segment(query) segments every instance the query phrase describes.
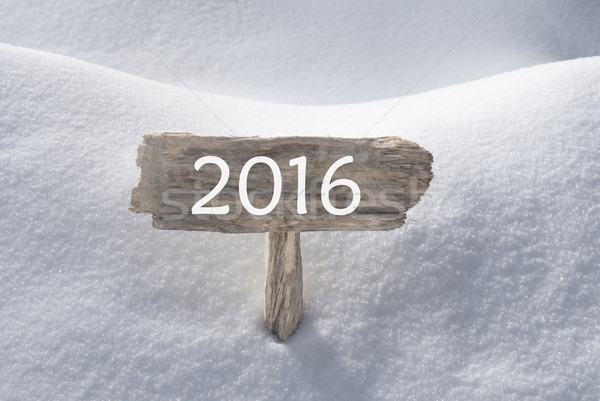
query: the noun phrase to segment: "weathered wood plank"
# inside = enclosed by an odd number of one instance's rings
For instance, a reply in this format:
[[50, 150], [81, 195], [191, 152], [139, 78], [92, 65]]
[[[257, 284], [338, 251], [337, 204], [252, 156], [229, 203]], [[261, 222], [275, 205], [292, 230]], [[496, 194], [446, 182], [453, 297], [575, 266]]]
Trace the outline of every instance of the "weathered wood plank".
[[295, 331], [301, 319], [303, 303], [302, 296], [303, 287], [302, 274], [302, 265], [300, 245], [300, 232], [268, 232], [266, 236], [266, 265], [264, 314], [265, 326], [275, 334], [283, 341], [287, 340]]
[[[137, 187], [133, 189], [130, 211], [153, 214], [153, 227], [161, 229], [196, 230], [227, 232], [255, 232], [337, 230], [387, 230], [399, 227], [404, 223], [407, 210], [418, 202], [433, 177], [431, 166], [433, 158], [430, 153], [416, 144], [396, 137], [363, 138], [299, 137], [259, 138], [255, 137], [205, 137], [184, 133], [147, 134], [138, 150], [137, 164], [141, 167], [141, 178]], [[278, 164], [283, 179], [281, 198], [275, 210], [264, 216], [256, 216], [245, 210], [240, 203], [238, 186], [242, 166], [254, 156], [268, 156]], [[347, 178], [357, 183], [361, 191], [360, 204], [354, 212], [345, 216], [335, 216], [325, 211], [321, 199], [321, 184], [326, 172], [333, 163], [344, 156], [353, 156], [354, 162], [339, 167], [332, 179]], [[230, 169], [230, 178], [218, 197], [209, 202], [206, 206], [230, 205], [230, 213], [226, 215], [194, 215], [190, 212], [193, 205], [216, 185], [221, 176], [219, 167], [209, 164], [196, 171], [193, 165], [198, 158], [210, 155], [225, 159]], [[271, 199], [273, 188], [273, 176], [268, 166], [259, 163], [252, 168], [247, 180], [253, 206], [260, 208], [266, 206]], [[298, 166], [289, 166], [289, 161], [300, 156], [307, 156], [306, 187], [305, 195], [308, 214], [297, 214], [297, 192]], [[330, 197], [335, 207], [345, 207], [351, 202], [351, 192], [339, 186], [337, 190], [332, 190]]]

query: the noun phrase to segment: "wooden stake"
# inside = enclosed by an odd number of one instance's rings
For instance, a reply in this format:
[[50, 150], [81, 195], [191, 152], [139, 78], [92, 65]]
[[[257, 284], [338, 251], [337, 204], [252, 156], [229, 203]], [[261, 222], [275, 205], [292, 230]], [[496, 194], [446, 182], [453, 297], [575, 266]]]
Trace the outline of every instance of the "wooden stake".
[[300, 245], [300, 232], [268, 232], [266, 236], [266, 267], [264, 319], [266, 327], [279, 337], [283, 342], [292, 336], [301, 320], [303, 303], [302, 298], [303, 283], [302, 278], [302, 267]]

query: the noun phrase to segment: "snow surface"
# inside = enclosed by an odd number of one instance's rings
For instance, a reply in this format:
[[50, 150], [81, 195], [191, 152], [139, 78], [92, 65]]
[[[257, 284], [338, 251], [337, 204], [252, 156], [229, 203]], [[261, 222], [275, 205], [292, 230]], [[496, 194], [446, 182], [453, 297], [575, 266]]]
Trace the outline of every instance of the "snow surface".
[[[399, 74], [386, 74], [396, 67], [398, 53], [383, 50], [399, 36], [400, 23], [385, 36], [388, 4], [383, 2], [356, 21], [358, 2], [334, 19], [336, 7], [317, 3], [289, 6], [235, 8], [232, 4], [202, 3], [196, 17], [209, 25], [198, 28], [177, 7], [159, 2], [126, 10], [120, 3], [105, 3], [128, 20], [151, 47], [174, 57], [166, 61], [193, 87], [294, 101], [342, 100], [348, 102], [385, 97], [391, 92], [396, 97], [367, 103], [321, 106], [285, 105], [202, 93], [171, 85], [162, 68], [101, 3], [56, 2], [56, 13], [47, 2], [3, 2], [0, 54], [0, 362], [0, 400], [112, 399], [359, 400], [370, 399], [447, 400], [597, 400], [600, 388], [600, 56], [545, 64], [400, 99], [415, 76], [395, 78], [410, 70], [420, 72], [437, 59], [410, 54]], [[296, 335], [282, 344], [262, 327], [263, 235], [157, 231], [151, 228], [150, 217], [127, 212], [131, 188], [137, 184], [136, 150], [145, 132], [188, 131], [203, 135], [231, 134], [202, 104], [203, 100], [238, 135], [329, 135], [350, 137], [396, 135], [418, 142], [434, 154], [434, 180], [421, 202], [410, 211], [406, 226], [390, 232], [302, 233], [305, 315]], [[540, 3], [523, 6], [503, 1], [478, 26], [481, 46], [464, 50], [464, 61], [476, 66], [462, 76], [449, 69], [427, 82], [434, 87], [533, 62], [600, 54], [598, 28], [585, 24], [597, 12], [593, 2], [545, 3], [545, 10], [528, 33], [535, 47], [521, 37]], [[415, 14], [431, 15], [430, 25], [464, 32], [492, 3], [451, 12], [448, 5], [413, 6]], [[360, 43], [355, 53], [318, 58], [331, 50], [316, 38], [343, 32], [362, 23], [372, 27], [342, 43]], [[446, 35], [415, 23], [405, 30], [418, 38], [409, 49], [429, 54], [449, 47]], [[290, 38], [282, 37], [265, 61], [258, 55], [282, 33], [293, 34], [311, 57], [284, 47]], [[372, 63], [385, 67], [353, 86], [353, 69], [338, 71], [336, 66], [351, 59], [364, 74]], [[575, 15], [580, 18], [558, 35], [540, 21], [565, 21]], [[525, 22], [506, 42], [510, 29], [501, 23], [519, 14]], [[485, 67], [486, 54], [480, 51], [490, 45], [501, 53]], [[520, 47], [533, 58], [504, 57]], [[238, 24], [229, 20], [228, 6], [240, 11]], [[398, 106], [372, 130], [374, 124], [393, 104]], [[443, 59], [459, 70], [458, 54]], [[155, 79], [150, 80], [98, 65], [117, 68]], [[414, 11], [405, 3], [393, 12]], [[533, 54], [539, 49], [556, 49], [556, 53]], [[380, 36], [383, 46], [369, 49]], [[320, 88], [314, 97], [305, 91]], [[230, 66], [248, 61], [246, 68]]]
[[545, 62], [600, 55], [600, 7], [597, 0], [471, 0], [451, 1], [429, 0], [336, 0], [319, 1], [239, 0], [234, 1], [100, 0], [89, 1], [57, 0], [1, 0], [0, 5], [0, 42], [63, 54], [156, 80], [182, 85], [177, 77], [198, 90], [265, 100], [307, 104], [359, 102], [401, 96], [408, 92], [420, 92]]

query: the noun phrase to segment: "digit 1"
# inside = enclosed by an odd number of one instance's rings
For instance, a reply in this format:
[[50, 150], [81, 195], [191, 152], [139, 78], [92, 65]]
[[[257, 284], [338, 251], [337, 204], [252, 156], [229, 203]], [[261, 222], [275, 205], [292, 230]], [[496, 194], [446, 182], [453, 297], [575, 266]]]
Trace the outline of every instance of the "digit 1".
[[307, 214], [306, 203], [306, 197], [305, 193], [307, 160], [306, 156], [302, 156], [290, 160], [289, 165], [292, 166], [298, 166], [298, 171], [297, 206], [297, 210], [298, 214]]

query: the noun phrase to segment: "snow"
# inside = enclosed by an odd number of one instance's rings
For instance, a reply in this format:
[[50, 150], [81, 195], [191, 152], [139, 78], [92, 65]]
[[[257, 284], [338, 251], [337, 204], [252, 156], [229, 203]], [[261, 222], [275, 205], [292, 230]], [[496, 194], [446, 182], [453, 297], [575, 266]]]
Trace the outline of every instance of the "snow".
[[[600, 249], [600, 59], [600, 55], [598, 27], [590, 23], [598, 12], [594, 2], [532, 2], [525, 6], [502, 1], [414, 92], [430, 91], [402, 97], [424, 73], [493, 3], [473, 2], [456, 10], [448, 3], [394, 4], [383, 2], [365, 12], [353, 1], [347, 8], [317, 3], [242, 5], [190, 2], [180, 9], [168, 3], [95, 3], [6, 1], [0, 12], [0, 173], [0, 399], [153, 399], [320, 400], [407, 399], [596, 400], [600, 391]], [[283, 344], [264, 329], [261, 316], [264, 235], [158, 231], [151, 228], [150, 216], [128, 213], [130, 191], [140, 176], [134, 160], [143, 133], [187, 130], [204, 136], [233, 134], [202, 104], [208, 105], [236, 135], [326, 135], [351, 137], [397, 135], [418, 143], [435, 155], [433, 182], [402, 228], [388, 232], [302, 233], [305, 313], [297, 333]], [[196, 93], [187, 89], [111, 14], [112, 8]], [[304, 103], [362, 103], [315, 106], [280, 104], [273, 101]], [[411, 25], [394, 18], [409, 13]], [[222, 95], [242, 95], [263, 101]], [[393, 112], [374, 125], [394, 105]]]
[[460, 1], [416, 0], [345, 0], [280, 2], [276, 0], [190, 1], [99, 0], [95, 1], [55, 0], [51, 2], [36, 0], [3, 0], [0, 4], [0, 42], [62, 54], [149, 78], [181, 86], [180, 77], [186, 84], [205, 92], [232, 95], [279, 102], [311, 104], [360, 102], [401, 96], [409, 91], [421, 92], [537, 64], [600, 54], [600, 8], [594, 0], [559, 1], [555, 0], [464, 0]]

